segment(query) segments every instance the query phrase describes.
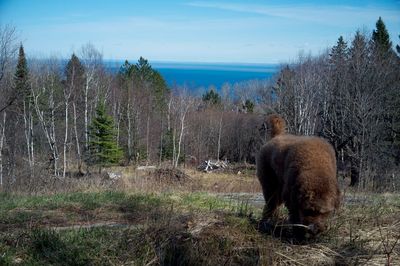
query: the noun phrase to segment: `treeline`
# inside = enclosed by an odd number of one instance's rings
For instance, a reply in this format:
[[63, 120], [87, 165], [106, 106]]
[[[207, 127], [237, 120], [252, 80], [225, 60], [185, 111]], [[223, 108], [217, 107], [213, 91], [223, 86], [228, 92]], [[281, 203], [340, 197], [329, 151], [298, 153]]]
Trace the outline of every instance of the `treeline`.
[[348, 44], [341, 36], [338, 40], [337, 44], [325, 53], [317, 57], [301, 56], [296, 63], [281, 70], [275, 87], [276, 97], [275, 110], [284, 115], [292, 132], [300, 134], [323, 136], [329, 140], [335, 148], [340, 169], [346, 170], [351, 179], [351, 185], [382, 187], [399, 186], [400, 138], [400, 63], [399, 57], [400, 47], [396, 46], [397, 54], [394, 49], [383, 21], [380, 17], [376, 24], [376, 28], [371, 35], [357, 31]]
[[115, 75], [105, 69], [100, 52], [91, 44], [86, 45], [70, 58], [66, 67], [57, 59], [42, 60], [26, 59], [23, 48], [18, 42], [13, 27], [0, 27], [0, 181], [2, 187], [9, 187], [45, 175], [62, 177], [82, 175], [111, 164], [130, 165], [169, 165], [175, 167], [185, 164], [196, 165], [203, 160], [212, 158], [234, 162], [254, 162], [258, 150], [267, 139], [267, 131], [263, 122], [266, 114], [276, 112], [285, 116], [291, 133], [323, 136], [333, 144], [336, 150], [340, 168], [351, 177], [351, 185], [399, 185], [400, 145], [399, 141], [400, 125], [400, 61], [391, 42], [383, 21], [379, 19], [372, 36], [358, 31], [348, 43], [340, 36], [335, 46], [317, 57], [300, 55], [296, 62], [282, 67], [280, 72], [270, 81], [250, 81], [232, 85], [227, 83], [218, 91], [212, 88], [199, 94], [182, 87], [169, 88], [161, 75], [143, 57], [134, 63], [126, 61]]

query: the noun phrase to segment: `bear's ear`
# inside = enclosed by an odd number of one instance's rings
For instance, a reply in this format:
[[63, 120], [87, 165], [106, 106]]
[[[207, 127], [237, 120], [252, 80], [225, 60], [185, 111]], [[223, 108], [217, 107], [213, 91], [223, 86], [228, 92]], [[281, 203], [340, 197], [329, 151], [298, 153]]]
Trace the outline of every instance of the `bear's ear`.
[[280, 116], [276, 114], [272, 114], [272, 115], [267, 116], [266, 121], [267, 127], [270, 132], [271, 137], [274, 137], [278, 135], [284, 134], [286, 131], [286, 124], [284, 119]]

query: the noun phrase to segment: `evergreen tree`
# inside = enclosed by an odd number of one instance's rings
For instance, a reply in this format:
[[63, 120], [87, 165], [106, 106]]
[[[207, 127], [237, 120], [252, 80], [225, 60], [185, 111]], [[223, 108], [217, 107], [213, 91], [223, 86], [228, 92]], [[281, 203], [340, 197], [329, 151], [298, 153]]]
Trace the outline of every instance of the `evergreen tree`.
[[208, 104], [212, 105], [216, 105], [221, 103], [221, 98], [219, 94], [212, 88], [211, 89], [204, 94], [203, 93], [202, 100]]
[[68, 86], [75, 87], [80, 85], [83, 84], [84, 80], [84, 67], [81, 63], [78, 57], [73, 53], [71, 57], [66, 66], [65, 71]]
[[153, 70], [147, 59], [140, 57], [138, 61], [134, 67], [138, 75], [142, 81], [150, 81], [152, 77], [153, 73]]
[[16, 71], [14, 76], [15, 88], [15, 97], [20, 103], [25, 100], [31, 96], [31, 93], [28, 84], [28, 71], [27, 62], [22, 44], [20, 45], [19, 51], [18, 62], [16, 67]]
[[346, 103], [345, 98], [348, 83], [347, 76], [348, 68], [349, 50], [347, 44], [341, 35], [338, 39], [336, 46], [332, 47], [329, 57], [330, 66], [331, 84], [330, 94], [328, 98], [326, 115], [324, 116], [324, 120], [322, 132], [324, 137], [328, 139], [334, 146], [337, 151], [339, 146], [339, 145], [344, 142], [345, 133], [342, 126], [346, 120], [346, 116], [343, 111], [346, 110]]
[[159, 111], [163, 111], [166, 106], [166, 97], [169, 91], [168, 87], [163, 77], [158, 71], [154, 70], [148, 61], [142, 57], [140, 57], [137, 63], [132, 67], [132, 71], [135, 75], [137, 80], [142, 83], [145, 88], [151, 92], [155, 99], [156, 107]]
[[129, 77], [131, 77], [132, 73], [132, 65], [127, 61], [129, 60], [125, 60], [124, 64], [120, 67], [119, 74], [120, 75], [126, 78]]
[[169, 129], [171, 130], [167, 130], [163, 137], [162, 142], [162, 147], [160, 150], [162, 151], [161, 158], [163, 160], [172, 160], [173, 158], [174, 146], [173, 133], [173, 129]]
[[244, 104], [244, 108], [246, 111], [246, 113], [253, 113], [254, 111], [255, 104], [251, 101], [252, 100], [247, 99]]
[[359, 31], [357, 31], [351, 44], [349, 51], [349, 76], [352, 78], [348, 88], [348, 95], [345, 100], [348, 102], [346, 104], [350, 111], [345, 119], [344, 126], [346, 134], [349, 138], [349, 142], [345, 153], [350, 157], [345, 159], [350, 162], [350, 171], [351, 179], [350, 186], [355, 186], [360, 182], [362, 167], [360, 167], [362, 162], [362, 149], [361, 136], [365, 133], [365, 129], [360, 124], [360, 114], [362, 110], [359, 105], [357, 98], [362, 97], [359, 95], [366, 95], [370, 93], [371, 86], [369, 86], [368, 81], [365, 77], [368, 72], [364, 71], [368, 69], [371, 62], [369, 56], [370, 49], [369, 48], [367, 37]]
[[386, 53], [390, 51], [392, 47], [392, 43], [390, 40], [389, 34], [383, 21], [380, 16], [378, 20], [376, 23], [376, 30], [373, 31], [372, 38], [373, 43], [375, 48], [384, 53]]
[[[398, 54], [400, 54], [400, 45], [396, 45], [396, 49]], [[400, 39], [400, 34], [399, 37]]]
[[27, 157], [30, 169], [31, 179], [34, 175], [34, 166], [35, 162], [34, 157], [34, 141], [33, 108], [33, 100], [32, 93], [30, 87], [28, 83], [28, 71], [27, 62], [22, 44], [20, 45], [19, 52], [18, 61], [14, 78], [15, 86], [14, 95], [14, 99], [16, 99], [16, 105], [19, 112], [23, 115], [25, 140], [28, 153]]
[[122, 150], [118, 147], [116, 139], [116, 134], [114, 129], [114, 125], [112, 117], [106, 114], [106, 109], [103, 101], [100, 101], [96, 109], [96, 117], [94, 118], [90, 127], [89, 136], [90, 134], [89, 149], [89, 153], [90, 151], [88, 162], [91, 165], [99, 165], [101, 171], [102, 166], [110, 165], [118, 163], [122, 157]]
[[330, 57], [330, 61], [334, 66], [339, 67], [344, 65], [344, 63], [348, 58], [348, 49], [347, 44], [344, 40], [342, 36], [341, 35], [338, 39], [336, 46], [333, 46], [331, 50]]
[[350, 70], [354, 71], [358, 70], [353, 68], [355, 64], [368, 64], [367, 59], [368, 61], [369, 48], [368, 41], [365, 35], [360, 32], [361, 31], [356, 31], [356, 33], [349, 49], [350, 69]]

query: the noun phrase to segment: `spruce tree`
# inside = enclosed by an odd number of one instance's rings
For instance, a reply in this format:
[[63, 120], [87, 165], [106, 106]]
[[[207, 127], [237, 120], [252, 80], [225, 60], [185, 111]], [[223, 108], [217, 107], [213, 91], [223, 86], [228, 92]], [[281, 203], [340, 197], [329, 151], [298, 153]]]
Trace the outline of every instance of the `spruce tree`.
[[28, 84], [28, 71], [27, 62], [24, 51], [23, 45], [21, 44], [19, 51], [18, 62], [16, 67], [16, 71], [14, 76], [15, 88], [15, 97], [21, 105], [23, 101], [28, 99], [29, 100], [30, 95], [31, 95]]
[[372, 38], [373, 43], [375, 48], [379, 50], [381, 52], [386, 53], [390, 51], [392, 47], [392, 43], [390, 40], [389, 34], [383, 21], [381, 17], [380, 16], [378, 20], [376, 23], [376, 30], [373, 31]]
[[336, 46], [333, 46], [331, 50], [330, 56], [330, 60], [332, 64], [338, 67], [342, 67], [347, 59], [348, 57], [348, 48], [347, 44], [344, 40], [342, 36], [341, 35], [338, 39]]
[[89, 144], [89, 153], [88, 164], [93, 165], [98, 165], [101, 172], [101, 167], [105, 166], [119, 163], [122, 157], [122, 150], [118, 147], [116, 139], [116, 134], [114, 128], [114, 124], [113, 120], [111, 116], [107, 115], [105, 106], [103, 102], [104, 101], [100, 101], [96, 109], [96, 115], [91, 124], [89, 132], [90, 139]]
[[247, 99], [244, 104], [244, 108], [247, 113], [253, 113], [254, 111], [255, 104], [251, 101], [252, 100]]
[[78, 57], [73, 53], [70, 60], [69, 60], [65, 69], [65, 72], [68, 86], [75, 87], [76, 87], [83, 84], [84, 80], [84, 71], [85, 73], [84, 67], [81, 63]]
[[208, 104], [213, 105], [217, 105], [221, 103], [221, 98], [219, 94], [212, 88], [202, 96], [202, 100]]
[[161, 146], [161, 153], [162, 151], [161, 158], [163, 160], [172, 160], [173, 158], [174, 146], [173, 133], [173, 129], [169, 129], [171, 130], [167, 130], [163, 136]]

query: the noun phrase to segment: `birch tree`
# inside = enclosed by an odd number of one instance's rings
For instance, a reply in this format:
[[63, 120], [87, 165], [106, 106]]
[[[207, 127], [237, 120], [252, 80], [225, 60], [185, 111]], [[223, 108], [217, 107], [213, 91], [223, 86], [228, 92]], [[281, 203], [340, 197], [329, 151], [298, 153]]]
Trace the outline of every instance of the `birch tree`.
[[[78, 133], [77, 105], [80, 101], [80, 93], [85, 83], [85, 72], [84, 68], [79, 59], [75, 54], [72, 54], [71, 58], [68, 63], [65, 70], [66, 79], [66, 83], [64, 87], [65, 125], [68, 127], [68, 103], [72, 94], [73, 123], [73, 128], [74, 132], [75, 144], [78, 160], [78, 170], [80, 174], [83, 174], [82, 165], [83, 160], [82, 155], [80, 144], [80, 136]], [[65, 140], [67, 140], [68, 134], [68, 130], [66, 127], [65, 132]], [[85, 103], [85, 107], [87, 106]]]
[[10, 90], [10, 82], [13, 61], [15, 57], [18, 50], [18, 45], [16, 45], [17, 37], [15, 28], [9, 25], [0, 25], [0, 93], [2, 96], [0, 100], [0, 113], [6, 110], [17, 98], [17, 94], [13, 94]]
[[3, 187], [3, 150], [5, 138], [6, 117], [6, 113], [5, 111], [2, 115], [3, 118], [0, 124], [0, 186]]
[[[17, 119], [15, 109], [8, 113], [8, 108], [10, 108], [17, 98], [17, 93], [12, 91], [13, 67], [13, 61], [14, 61], [18, 50], [16, 30], [15, 28], [9, 25], [0, 25], [0, 97], [0, 183], [2, 187], [4, 181], [6, 157], [4, 153], [7, 133], [6, 126], [8, 125], [9, 131], [11, 134], [8, 134], [9, 139], [8, 152], [8, 159], [10, 162], [14, 161], [15, 147], [15, 139], [12, 139], [12, 134], [16, 134], [14, 129]], [[9, 172], [13, 173], [13, 168], [12, 166]]]
[[178, 167], [179, 162], [181, 155], [183, 142], [187, 129], [186, 120], [188, 112], [194, 107], [195, 102], [193, 98], [189, 95], [186, 88], [179, 90], [178, 95], [174, 99], [175, 102], [172, 105], [174, 109], [176, 120], [175, 128], [173, 136], [174, 149], [173, 156], [173, 162], [172, 160], [173, 167]]
[[61, 86], [60, 81], [60, 74], [58, 70], [59, 63], [55, 58], [43, 64], [37, 63], [36, 66], [36, 71], [33, 73], [31, 90], [34, 108], [36, 112], [36, 115], [40, 124], [46, 139], [50, 150], [50, 155], [49, 162], [53, 171], [54, 176], [59, 176], [58, 165], [59, 155], [56, 134], [56, 113], [59, 105], [61, 104], [56, 96]]
[[[90, 103], [90, 98], [91, 90], [95, 89], [95, 84], [97, 76], [98, 69], [102, 62], [102, 54], [95, 48], [93, 44], [89, 43], [82, 47], [81, 52], [81, 61], [83, 65], [85, 70], [84, 75], [85, 79], [85, 83], [83, 91], [84, 105], [84, 119], [85, 149], [88, 150], [88, 145], [89, 137], [88, 126], [90, 121], [89, 112], [89, 104], [91, 103], [95, 105], [96, 101]], [[94, 111], [93, 105], [91, 108]]]
[[20, 98], [19, 106], [22, 110], [22, 116], [24, 124], [24, 131], [26, 147], [28, 164], [30, 169], [31, 177], [33, 177], [34, 165], [34, 150], [33, 127], [33, 114], [32, 110], [33, 104], [29, 81], [28, 78], [28, 71], [27, 62], [22, 44], [19, 49], [18, 63], [16, 69], [15, 76], [14, 74], [15, 91]]

